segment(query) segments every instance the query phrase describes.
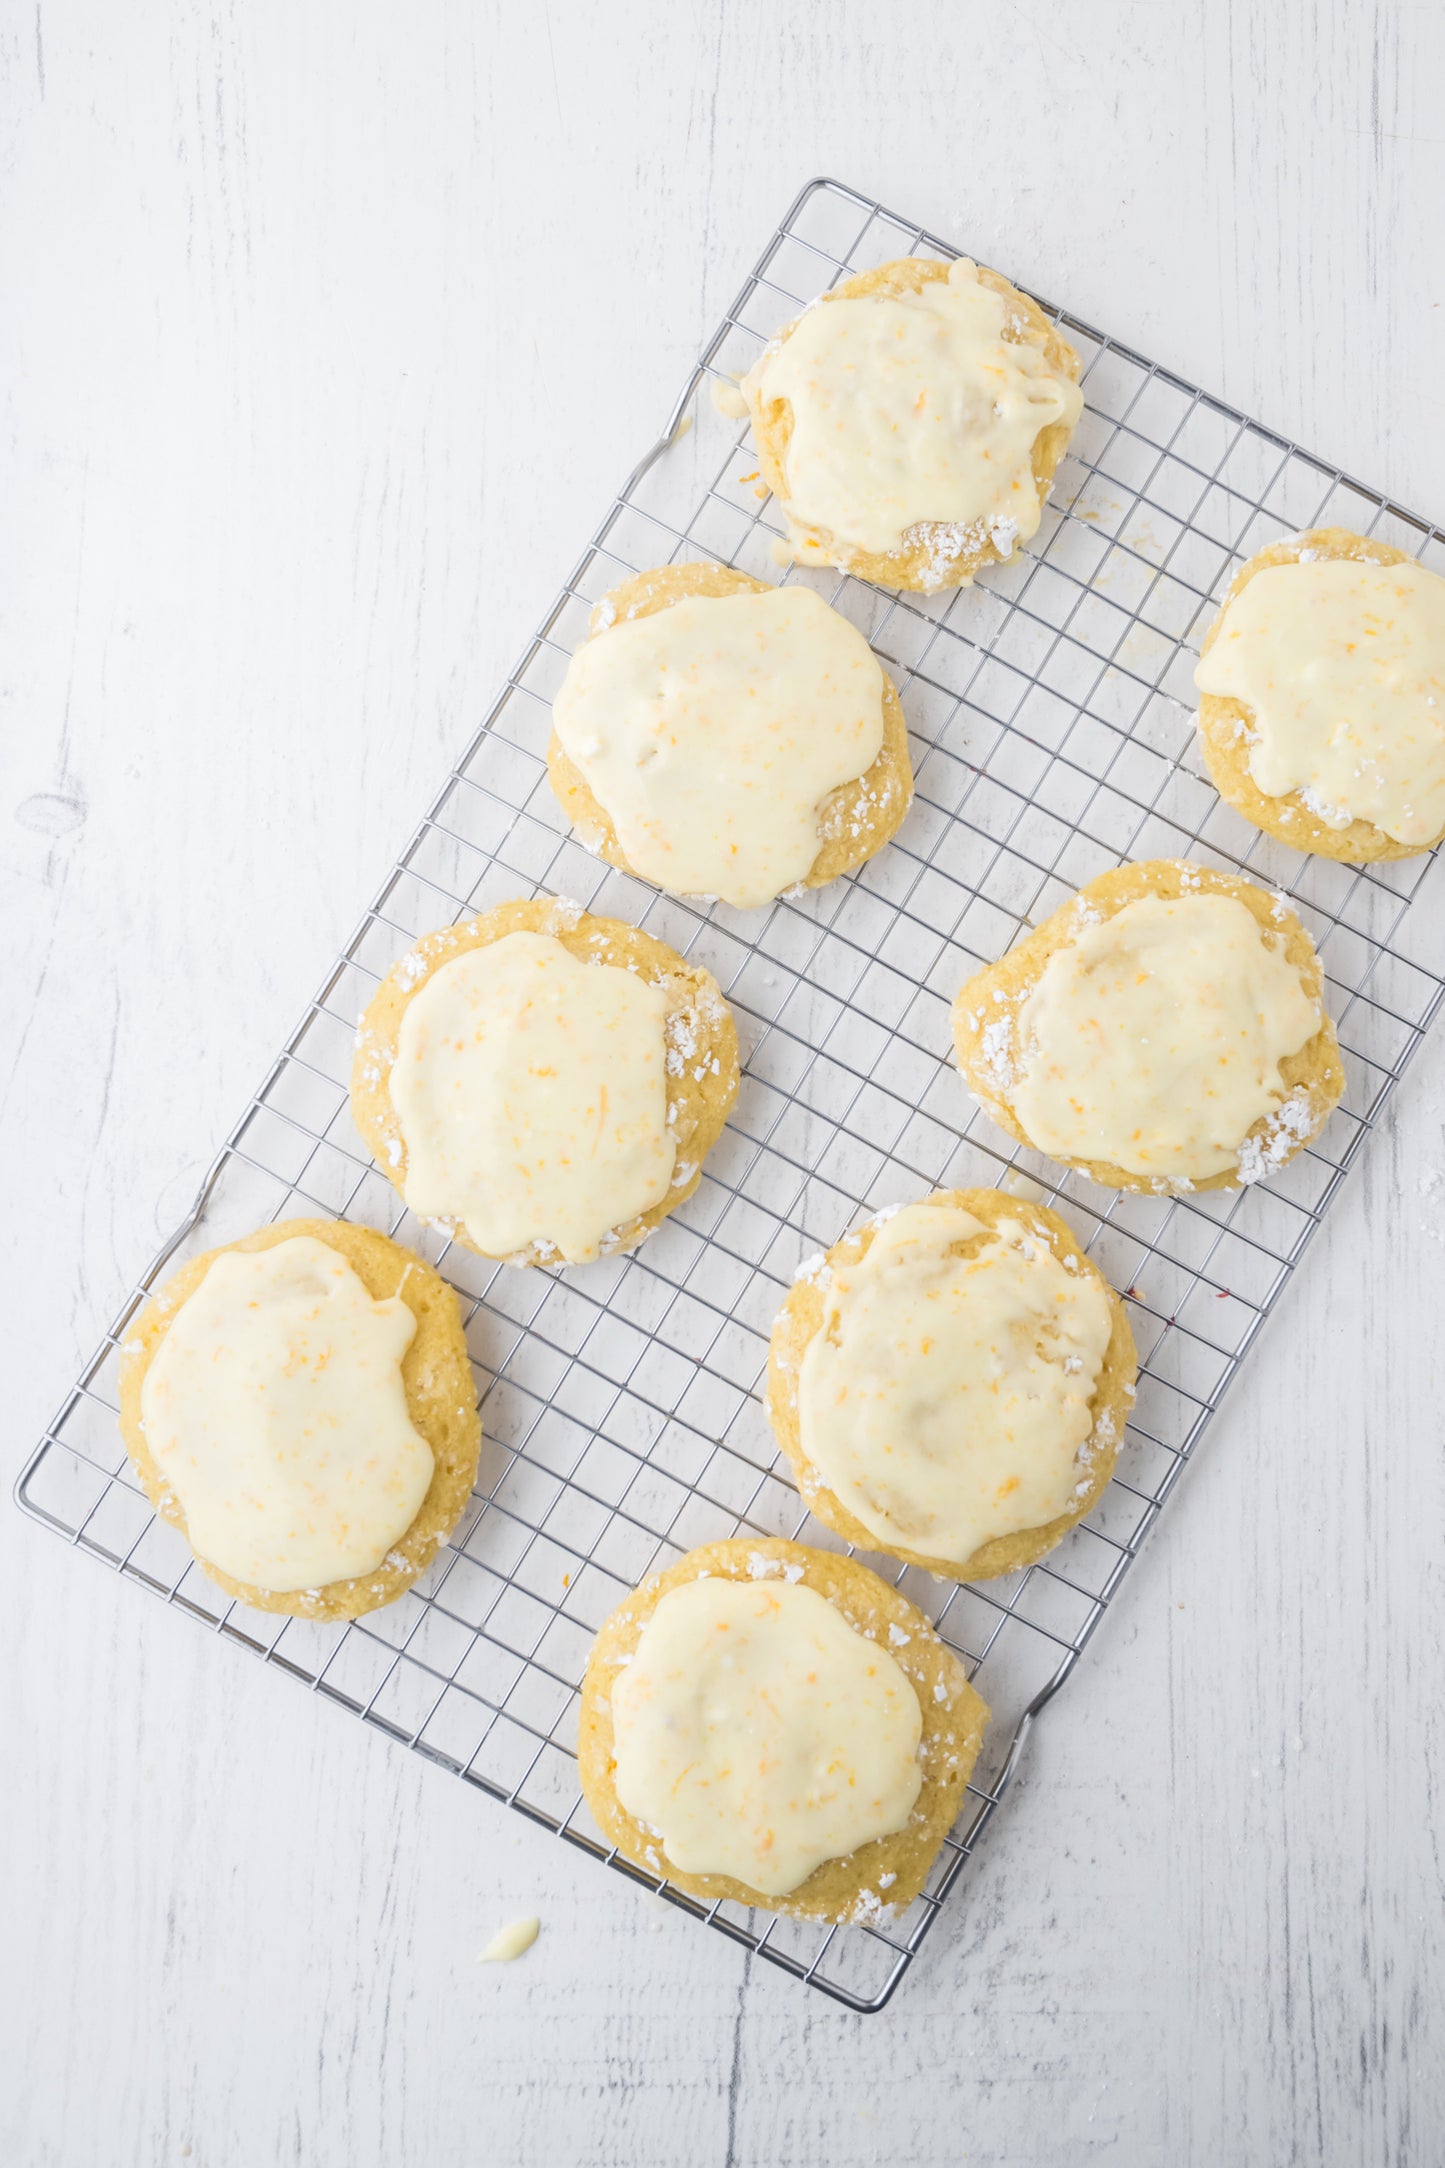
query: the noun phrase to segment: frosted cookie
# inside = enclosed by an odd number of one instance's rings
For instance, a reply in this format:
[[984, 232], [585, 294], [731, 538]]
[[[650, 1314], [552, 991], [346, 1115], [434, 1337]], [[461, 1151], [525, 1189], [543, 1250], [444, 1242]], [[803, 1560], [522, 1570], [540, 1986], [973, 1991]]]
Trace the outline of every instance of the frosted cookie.
[[159, 1516], [180, 1531], [213, 1581], [255, 1609], [315, 1619], [353, 1618], [395, 1600], [424, 1570], [465, 1509], [477, 1471], [481, 1426], [456, 1294], [421, 1259], [377, 1232], [340, 1221], [294, 1220], [270, 1226], [191, 1261], [146, 1306], [121, 1349], [120, 1424], [130, 1462]]
[[1135, 1349], [1124, 1307], [1056, 1214], [996, 1190], [947, 1190], [869, 1221], [799, 1273], [773, 1325], [767, 1385], [768, 1414], [809, 1509], [850, 1543], [964, 1582], [1008, 1574], [1044, 1555], [1092, 1508], [1110, 1480], [1134, 1391]]
[[829, 563], [884, 586], [928, 592], [965, 583], [983, 566], [1007, 560], [1038, 528], [1044, 499], [1082, 409], [1078, 356], [1035, 305], [998, 274], [962, 258], [951, 264], [906, 257], [851, 278], [810, 306], [772, 341], [739, 386], [751, 415], [763, 476], [786, 516], [791, 546], [801, 563]]
[[739, 908], [762, 906], [789, 889], [822, 885], [869, 859], [895, 833], [912, 799], [906, 723], [896, 693], [860, 632], [807, 587], [774, 588], [727, 567], [691, 563], [643, 573], [617, 587], [592, 611], [590, 637], [573, 657], [554, 703], [548, 766], [554, 792], [581, 839], [611, 863], [676, 894], [716, 896]]
[[648, 934], [559, 900], [516, 901], [425, 937], [393, 967], [361, 1019], [352, 1076], [351, 1111], [362, 1138], [412, 1210], [479, 1254], [529, 1266], [579, 1263], [634, 1246], [693, 1192], [738, 1090], [737, 1041], [731, 1015], [712, 976]]
[[583, 1792], [603, 1835], [629, 1859], [707, 1901], [728, 1900], [793, 1916], [869, 1922], [916, 1898], [958, 1809], [989, 1715], [959, 1662], [913, 1605], [858, 1562], [781, 1540], [725, 1541], [693, 1551], [634, 1591], [602, 1626], [589, 1660], [582, 1694], [578, 1751]]
[[1432, 848], [1445, 837], [1445, 581], [1394, 547], [1338, 528], [1306, 532], [1261, 550], [1238, 572], [1204, 641], [1195, 679], [1200, 695], [1199, 729], [1206, 765], [1221, 795], [1258, 828], [1304, 851], [1354, 863], [1406, 857]]
[[1323, 974], [1313, 943], [1284, 900], [1244, 880], [1185, 862], [1155, 861], [1117, 869], [1097, 879], [957, 994], [952, 1015], [961, 1074], [988, 1113], [1013, 1136], [1110, 1187], [1164, 1193], [1238, 1186], [1266, 1178], [1318, 1134], [1345, 1085], [1333, 1027], [1322, 1005]]

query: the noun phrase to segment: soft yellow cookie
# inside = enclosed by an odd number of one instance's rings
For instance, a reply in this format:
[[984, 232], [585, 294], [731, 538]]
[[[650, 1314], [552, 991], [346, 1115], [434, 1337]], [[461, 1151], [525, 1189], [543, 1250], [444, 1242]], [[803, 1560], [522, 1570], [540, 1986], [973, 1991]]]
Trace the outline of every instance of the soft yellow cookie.
[[[919, 525], [905, 547], [879, 552], [859, 548], [839, 534], [798, 527], [790, 518], [794, 547], [801, 563], [828, 563], [881, 586], [927, 593], [969, 582], [979, 570], [1012, 557], [1013, 541], [996, 534], [987, 522], [961, 529], [939, 521]], [[1006, 342], [1038, 348], [1056, 374], [1076, 383], [1080, 373], [1080, 357], [1036, 305], [996, 271], [978, 266], [978, 281], [999, 295], [1007, 305], [1003, 334]], [[792, 430], [791, 401], [763, 397], [754, 382], [756, 368], [740, 384], [749, 408], [764, 481], [786, 513], [790, 505], [786, 461]], [[812, 306], [825, 308], [839, 299], [918, 292], [931, 282], [948, 279], [950, 264], [923, 258], [901, 258], [849, 278]], [[1043, 427], [1034, 440], [1029, 460], [1041, 503], [1047, 495], [1072, 433], [1072, 423], [1060, 421]], [[779, 332], [768, 353], [784, 345], [803, 319], [796, 318]]]
[[[603, 1245], [609, 1254], [633, 1248], [696, 1190], [704, 1158], [721, 1133], [739, 1087], [737, 1036], [730, 1012], [712, 976], [651, 935], [621, 921], [595, 917], [560, 899], [541, 899], [503, 904], [475, 918], [424, 937], [395, 964], [368, 1006], [358, 1030], [351, 1086], [352, 1115], [364, 1142], [404, 1198], [408, 1162], [406, 1140], [389, 1088], [404, 1013], [434, 973], [456, 958], [521, 931], [552, 936], [576, 960], [628, 969], [664, 991], [667, 1002], [667, 1119], [677, 1153], [671, 1185], [661, 1202], [617, 1229]], [[557, 1248], [538, 1244], [505, 1260], [514, 1264], [552, 1266], [565, 1262]], [[468, 1249], [478, 1247], [458, 1224], [446, 1222], [445, 1231]]]
[[[963, 1665], [912, 1604], [858, 1561], [781, 1540], [737, 1539], [696, 1549], [631, 1593], [602, 1626], [588, 1662], [580, 1710], [578, 1753], [583, 1792], [604, 1837], [630, 1860], [709, 1902], [726, 1900], [798, 1917], [866, 1922], [910, 1903], [921, 1891], [946, 1834], [953, 1825], [990, 1713], [968, 1682]], [[921, 1788], [906, 1827], [820, 1865], [787, 1895], [770, 1897], [729, 1876], [675, 1870], [656, 1835], [626, 1811], [617, 1798], [611, 1696], [618, 1673], [631, 1659], [649, 1619], [665, 1593], [708, 1576], [752, 1583], [771, 1576], [810, 1588], [827, 1600], [854, 1631], [880, 1644], [901, 1668], [917, 1695], [921, 1717]]]
[[[1341, 827], [1331, 827], [1316, 815], [1296, 790], [1274, 797], [1260, 790], [1249, 769], [1249, 732], [1254, 721], [1253, 711], [1238, 699], [1205, 693], [1200, 698], [1198, 719], [1201, 748], [1208, 771], [1222, 797], [1256, 827], [1304, 852], [1354, 864], [1405, 858], [1433, 848], [1445, 839], [1445, 829], [1419, 844], [1402, 843], [1367, 819], [1356, 819]], [[1202, 643], [1201, 658], [1209, 654], [1237, 597], [1261, 571], [1277, 565], [1318, 560], [1349, 560], [1386, 566], [1414, 562], [1405, 551], [1341, 528], [1310, 530], [1266, 547], [1248, 560], [1235, 576]]]
[[434, 1457], [432, 1481], [408, 1530], [390, 1546], [383, 1564], [368, 1574], [311, 1589], [277, 1592], [238, 1581], [198, 1554], [198, 1561], [224, 1591], [255, 1609], [324, 1621], [357, 1617], [396, 1600], [423, 1573], [462, 1515], [476, 1478], [481, 1430], [457, 1295], [421, 1258], [376, 1231], [341, 1221], [300, 1219], [274, 1224], [192, 1260], [145, 1306], [123, 1345], [119, 1384], [121, 1429], [129, 1459], [157, 1514], [189, 1540], [184, 1512], [149, 1450], [141, 1420], [141, 1394], [147, 1370], [182, 1305], [195, 1293], [214, 1260], [230, 1251], [257, 1253], [297, 1237], [311, 1237], [344, 1256], [375, 1302], [399, 1295], [415, 1317], [416, 1331], [401, 1364], [408, 1416]]
[[[885, 671], [883, 675], [883, 744], [873, 764], [857, 779], [835, 788], [824, 802], [818, 821], [819, 850], [801, 885], [816, 888], [865, 863], [895, 834], [907, 812], [914, 792], [906, 724], [896, 691]], [[592, 609], [588, 639], [605, 638], [614, 625], [656, 614], [687, 598], [774, 593], [774, 588], [730, 567], [690, 562], [640, 573], [616, 586]], [[610, 864], [635, 874], [622, 848], [613, 820], [561, 743], [554, 728], [547, 750], [548, 773], [556, 798], [582, 841]]]
[[[940, 1559], [882, 1541], [841, 1502], [803, 1450], [799, 1409], [799, 1376], [804, 1354], [824, 1321], [823, 1283], [832, 1268], [852, 1265], [869, 1252], [881, 1223], [872, 1219], [842, 1239], [792, 1284], [776, 1317], [771, 1336], [767, 1384], [767, 1411], [805, 1503], [817, 1518], [857, 1548], [894, 1555], [939, 1576], [966, 1582], [1003, 1576], [1029, 1565], [1055, 1547], [1075, 1524], [1091, 1511], [1111, 1479], [1133, 1396], [1137, 1366], [1134, 1342], [1123, 1303], [1079, 1246], [1064, 1221], [1052, 1211], [996, 1190], [954, 1190], [936, 1193], [930, 1201], [956, 1205], [990, 1230], [1003, 1221], [1016, 1221], [1046, 1242], [1054, 1255], [1097, 1284], [1107, 1297], [1113, 1327], [1091, 1401], [1093, 1433], [1078, 1462], [1082, 1483], [1072, 1509], [1044, 1525], [991, 1539], [963, 1560]], [[984, 1247], [986, 1233], [952, 1245], [960, 1257]]]
[[1319, 1007], [1319, 1027], [1299, 1051], [1281, 1059], [1278, 1071], [1287, 1096], [1274, 1115], [1261, 1117], [1248, 1129], [1240, 1148], [1240, 1165], [1197, 1179], [1169, 1180], [1144, 1176], [1110, 1161], [1054, 1155], [1109, 1188], [1159, 1193], [1236, 1187], [1277, 1170], [1318, 1135], [1341, 1096], [1345, 1083], [1334, 1028], [1323, 1005], [1323, 970], [1311, 939], [1285, 900], [1247, 880], [1185, 861], [1159, 860], [1117, 868], [1094, 880], [995, 963], [964, 984], [952, 1004], [955, 1047], [962, 1076], [988, 1114], [1021, 1143], [1035, 1145], [1015, 1110], [1010, 1093], [1017, 1080], [1016, 1019], [1055, 953], [1070, 946], [1082, 933], [1145, 897], [1172, 899], [1201, 894], [1226, 896], [1243, 905], [1296, 971], [1302, 993]]

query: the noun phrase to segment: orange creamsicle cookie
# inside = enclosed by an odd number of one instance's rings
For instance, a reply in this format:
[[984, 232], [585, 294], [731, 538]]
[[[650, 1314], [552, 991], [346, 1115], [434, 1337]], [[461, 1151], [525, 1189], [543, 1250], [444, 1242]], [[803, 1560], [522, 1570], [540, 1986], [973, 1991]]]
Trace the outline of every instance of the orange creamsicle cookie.
[[951, 264], [906, 257], [850, 278], [809, 307], [771, 342], [739, 387], [751, 414], [764, 478], [786, 515], [792, 547], [802, 563], [830, 563], [884, 586], [927, 591], [964, 583], [985, 565], [1005, 560], [1038, 529], [1044, 497], [1082, 409], [1078, 356], [1035, 305], [998, 274], [962, 258]]
[[966, 983], [953, 1002], [955, 1042], [962, 1075], [988, 1113], [1015, 1137], [1110, 1187], [1163, 1193], [1237, 1186], [1265, 1178], [1316, 1137], [1345, 1086], [1334, 1030], [1322, 1004], [1323, 972], [1309, 935], [1283, 900], [1248, 881], [1187, 862], [1155, 861], [1117, 869], [1095, 880], [1001, 959]]
[[640, 574], [612, 591], [593, 611], [590, 636], [573, 657], [554, 703], [548, 766], [555, 794], [581, 838], [608, 861], [677, 894], [716, 896], [738, 908], [758, 907], [797, 887], [817, 887], [864, 862], [897, 830], [912, 798], [906, 725], [895, 691], [860, 632], [807, 587], [774, 588], [727, 567], [689, 563]]
[[697, 1895], [804, 1917], [868, 1922], [916, 1898], [958, 1809], [989, 1715], [958, 1660], [912, 1604], [858, 1562], [781, 1540], [724, 1541], [692, 1552], [633, 1592], [602, 1626], [590, 1659], [583, 1688], [578, 1750], [583, 1791], [602, 1832], [627, 1858]]
[[145, 1308], [122, 1347], [119, 1417], [129, 1458], [157, 1513], [183, 1533], [204, 1569], [222, 1588], [257, 1609], [319, 1619], [352, 1618], [394, 1600], [423, 1572], [465, 1508], [477, 1469], [480, 1429], [457, 1297], [425, 1262], [375, 1231], [341, 1222], [298, 1220], [274, 1225], [186, 1264]]
[[1092, 1508], [1111, 1477], [1134, 1391], [1135, 1349], [1123, 1305], [1055, 1213], [996, 1190], [945, 1191], [875, 1217], [798, 1275], [772, 1329], [767, 1395], [771, 1421], [810, 1510], [845, 1539], [961, 1581], [1013, 1572], [1047, 1552]]
[[1313, 530], [1265, 548], [1239, 570], [1205, 639], [1195, 678], [1201, 696], [1199, 723], [1204, 760], [1221, 795], [1257, 827], [1307, 852], [1355, 863], [1406, 857], [1433, 847], [1445, 837], [1445, 580], [1390, 545], [1339, 529]]
[[411, 1209], [480, 1254], [523, 1265], [579, 1263], [635, 1245], [697, 1188], [702, 1160], [721, 1132], [739, 1084], [733, 1020], [713, 977], [646, 933], [561, 901], [517, 901], [424, 938], [394, 966], [361, 1020], [352, 1077], [352, 1112], [360, 1133]]

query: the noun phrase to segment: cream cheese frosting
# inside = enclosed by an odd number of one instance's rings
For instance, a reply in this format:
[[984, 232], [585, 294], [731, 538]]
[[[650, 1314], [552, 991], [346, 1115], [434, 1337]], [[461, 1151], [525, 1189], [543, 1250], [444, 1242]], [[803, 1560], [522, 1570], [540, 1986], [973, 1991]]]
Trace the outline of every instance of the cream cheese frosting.
[[416, 1330], [413, 1312], [399, 1295], [375, 1301], [347, 1259], [314, 1236], [297, 1236], [256, 1252], [221, 1252], [169, 1324], [146, 1371], [141, 1388], [141, 1422], [161, 1477], [182, 1508], [191, 1545], [201, 1557], [241, 1582], [270, 1591], [309, 1589], [372, 1572], [413, 1522], [432, 1481], [434, 1455], [409, 1418], [401, 1365]]
[[905, 1827], [920, 1792], [922, 1718], [916, 1691], [893, 1657], [852, 1627], [826, 1597], [798, 1583], [703, 1577], [663, 1594], [612, 1689], [616, 1794], [625, 1810], [660, 1836], [670, 1861], [683, 1872], [731, 1876], [770, 1898], [795, 1890], [820, 1864]]
[[1045, 1525], [1073, 1507], [1093, 1427], [1091, 1404], [1113, 1328], [1108, 1294], [1093, 1273], [1067, 1269], [1042, 1237], [1006, 1218], [990, 1233], [976, 1217], [951, 1201], [925, 1200], [890, 1215], [857, 1261], [832, 1266], [822, 1284], [823, 1318], [800, 1364], [798, 1405], [802, 1451], [846, 1508], [882, 1543], [932, 1558], [965, 1561], [990, 1540]]
[[1249, 709], [1247, 767], [1259, 791], [1274, 798], [1297, 792], [1311, 813], [1333, 830], [1364, 819], [1401, 844], [1426, 846], [1445, 830], [1445, 580], [1414, 562], [1383, 564], [1351, 558], [1304, 558], [1263, 567], [1231, 600], [1194, 676], [1201, 693], [1237, 700]]
[[878, 758], [884, 735], [884, 673], [858, 630], [806, 587], [690, 597], [598, 632], [574, 655], [552, 708], [556, 736], [614, 825], [632, 869], [673, 893], [715, 895], [741, 909], [764, 904], [808, 876], [820, 848], [820, 815], [832, 790], [863, 775]]
[[1074, 426], [1083, 405], [1072, 378], [1056, 370], [1038, 343], [1005, 337], [1011, 313], [1007, 299], [980, 279], [976, 265], [964, 257], [915, 291], [825, 297], [803, 314], [782, 340], [764, 350], [742, 387], [755, 406], [785, 399], [791, 408], [791, 430], [784, 459], [789, 525], [820, 530], [862, 551], [885, 553], [905, 547], [917, 527], [934, 524], [986, 530], [1002, 556], [1037, 530], [1042, 507], [1029, 456], [1040, 433], [1056, 422]]
[[479, 1249], [496, 1257], [522, 1253], [535, 1243], [549, 1243], [574, 1264], [596, 1258], [604, 1236], [661, 1202], [671, 1187], [677, 1150], [667, 1124], [666, 991], [631, 970], [577, 959], [551, 935], [521, 930], [453, 958], [427, 979], [404, 1009], [389, 1087], [407, 1153], [403, 1195], [422, 1218], [458, 1220]]

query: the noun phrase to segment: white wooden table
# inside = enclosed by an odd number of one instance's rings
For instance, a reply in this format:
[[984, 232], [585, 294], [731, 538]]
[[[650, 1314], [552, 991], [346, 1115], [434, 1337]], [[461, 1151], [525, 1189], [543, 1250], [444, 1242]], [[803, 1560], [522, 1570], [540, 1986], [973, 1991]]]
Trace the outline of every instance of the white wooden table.
[[[1359, 4], [751, 0], [714, 4], [193, 0], [17, 4], [6, 10], [4, 719], [8, 1453], [16, 1466], [301, 1006], [801, 178], [836, 171], [1428, 513], [1445, 510], [1442, 12]], [[1445, 2141], [1441, 1800], [1444, 1463], [1441, 1448], [1445, 1043], [1424, 1055], [1067, 1695], [1050, 1712], [966, 1890], [885, 2015], [855, 2020], [262, 1670], [6, 1511], [0, 1512], [0, 2158], [9, 2168], [546, 2163], [548, 2168], [1122, 2162], [1130, 2168], [1436, 2160]], [[543, 1937], [515, 1966], [477, 1968], [495, 1926], [537, 1910]]]

